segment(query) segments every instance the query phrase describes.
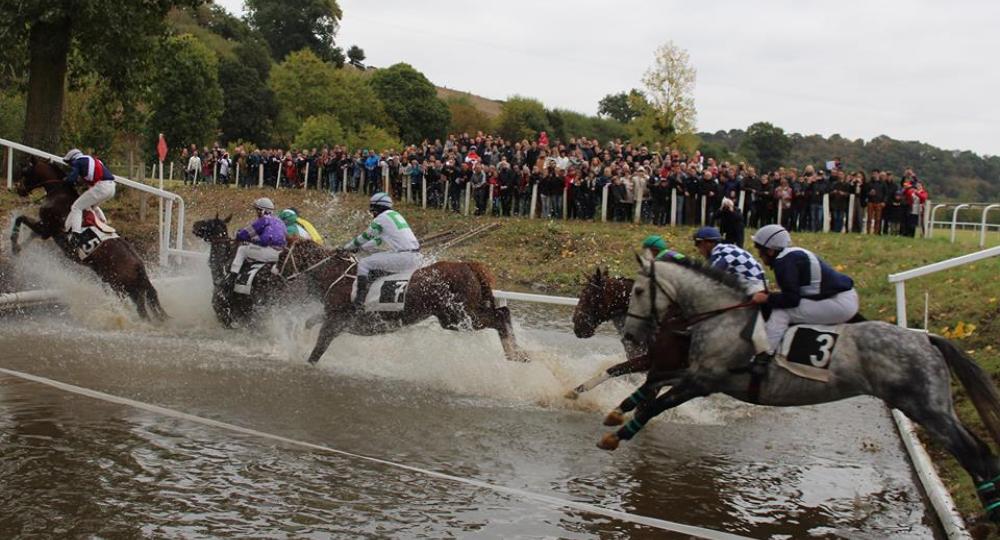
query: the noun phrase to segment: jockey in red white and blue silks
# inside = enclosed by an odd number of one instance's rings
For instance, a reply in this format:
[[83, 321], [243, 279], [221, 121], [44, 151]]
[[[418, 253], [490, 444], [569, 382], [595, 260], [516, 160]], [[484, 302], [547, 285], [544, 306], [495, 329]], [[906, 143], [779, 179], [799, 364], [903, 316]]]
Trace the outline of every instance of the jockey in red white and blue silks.
[[64, 162], [70, 166], [70, 171], [64, 181], [71, 184], [83, 183], [90, 187], [73, 202], [65, 222], [65, 228], [72, 233], [77, 234], [82, 232], [83, 211], [90, 208], [100, 221], [107, 222], [104, 214], [97, 205], [112, 198], [115, 194], [115, 183], [113, 173], [98, 159], [84, 154], [78, 149], [71, 149], [64, 158]]

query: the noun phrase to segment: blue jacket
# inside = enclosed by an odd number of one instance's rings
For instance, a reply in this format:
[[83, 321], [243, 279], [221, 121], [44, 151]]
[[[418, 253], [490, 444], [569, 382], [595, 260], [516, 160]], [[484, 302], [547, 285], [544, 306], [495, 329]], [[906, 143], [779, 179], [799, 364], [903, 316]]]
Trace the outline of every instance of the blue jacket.
[[374, 170], [378, 166], [380, 159], [379, 155], [373, 154], [369, 155], [364, 164], [366, 169], [370, 171]]
[[853, 289], [854, 285], [852, 278], [835, 270], [824, 261], [810, 251], [796, 247], [790, 247], [783, 250], [776, 258], [773, 265], [776, 281], [782, 292], [769, 294], [767, 304], [773, 308], [793, 308], [798, 306], [801, 299], [818, 300], [829, 298], [843, 292]]
[[103, 164], [101, 160], [86, 155], [82, 155], [71, 162], [70, 167], [70, 171], [65, 179], [66, 183], [75, 184], [81, 181], [93, 186], [97, 181], [114, 180], [114, 176], [110, 169]]

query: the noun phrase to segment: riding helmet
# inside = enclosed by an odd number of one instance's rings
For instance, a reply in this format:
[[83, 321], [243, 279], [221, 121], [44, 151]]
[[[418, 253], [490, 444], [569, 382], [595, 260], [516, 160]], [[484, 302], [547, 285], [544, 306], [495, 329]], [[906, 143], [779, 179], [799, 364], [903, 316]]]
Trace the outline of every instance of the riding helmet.
[[258, 198], [254, 203], [254, 208], [264, 211], [269, 213], [274, 211], [275, 207], [274, 203], [270, 199], [266, 197]]
[[370, 200], [370, 207], [382, 207], [386, 209], [391, 209], [393, 204], [391, 197], [387, 193], [383, 192], [380, 192], [373, 194]]
[[668, 249], [667, 243], [665, 241], [660, 235], [649, 235], [643, 240], [642, 247], [645, 249], [654, 248], [659, 251], [663, 251]]
[[722, 241], [722, 236], [719, 230], [716, 227], [706, 226], [698, 229], [695, 233], [693, 238], [696, 242], [705, 240], [710, 241]]
[[770, 224], [762, 227], [756, 231], [752, 238], [753, 243], [757, 246], [780, 251], [790, 246], [792, 242], [789, 232], [783, 227], [777, 224]]
[[77, 158], [83, 155], [81, 151], [76, 148], [72, 148], [74, 149], [69, 150], [62, 160], [68, 164]]

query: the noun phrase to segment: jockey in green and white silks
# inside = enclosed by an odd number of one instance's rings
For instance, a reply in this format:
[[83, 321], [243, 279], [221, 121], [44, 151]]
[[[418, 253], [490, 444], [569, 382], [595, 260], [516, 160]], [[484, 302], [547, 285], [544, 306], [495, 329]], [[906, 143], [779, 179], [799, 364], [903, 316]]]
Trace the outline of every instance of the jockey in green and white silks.
[[392, 199], [387, 193], [380, 192], [373, 195], [370, 200], [370, 210], [374, 218], [368, 229], [344, 245], [343, 249], [356, 252], [360, 250], [368, 251], [383, 250], [359, 260], [357, 279], [356, 307], [363, 306], [370, 282], [370, 272], [374, 270], [389, 273], [398, 273], [418, 269], [422, 264], [423, 260], [419, 252], [420, 244], [409, 225], [400, 213], [392, 209]]

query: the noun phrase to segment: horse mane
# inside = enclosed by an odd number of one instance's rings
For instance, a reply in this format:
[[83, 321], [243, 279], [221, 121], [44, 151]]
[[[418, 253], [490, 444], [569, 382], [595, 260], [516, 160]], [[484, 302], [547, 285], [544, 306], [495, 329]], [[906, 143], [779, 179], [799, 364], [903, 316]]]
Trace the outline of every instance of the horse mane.
[[57, 166], [52, 162], [48, 160], [41, 160], [32, 155], [31, 162], [37, 166], [42, 166], [47, 168], [52, 171], [54, 178], [62, 180], [66, 177], [66, 172], [61, 168]]
[[699, 261], [686, 257], [679, 259], [671, 257], [658, 261], [679, 265], [710, 279], [746, 297], [746, 289], [744, 284], [736, 275], [711, 266]]

